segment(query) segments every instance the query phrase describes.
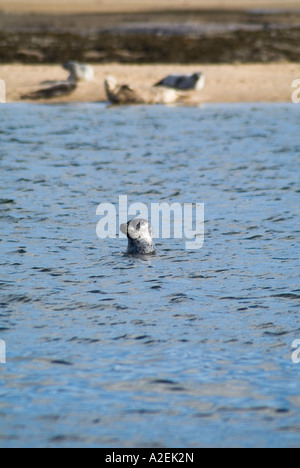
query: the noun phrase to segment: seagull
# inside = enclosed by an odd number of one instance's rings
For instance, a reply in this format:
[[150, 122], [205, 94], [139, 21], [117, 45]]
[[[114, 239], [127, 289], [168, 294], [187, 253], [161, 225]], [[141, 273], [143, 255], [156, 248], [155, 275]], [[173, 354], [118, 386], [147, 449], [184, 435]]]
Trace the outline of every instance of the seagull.
[[176, 89], [185, 90], [203, 90], [205, 83], [205, 75], [200, 72], [192, 74], [184, 75], [170, 75], [166, 77], [154, 85], [157, 86], [163, 86]]
[[94, 80], [95, 76], [94, 70], [92, 66], [87, 64], [76, 62], [78, 61], [67, 61], [63, 66], [64, 69], [69, 71], [70, 73], [70, 77], [69, 75], [68, 81], [74, 82], [83, 81], [88, 81], [90, 82]]

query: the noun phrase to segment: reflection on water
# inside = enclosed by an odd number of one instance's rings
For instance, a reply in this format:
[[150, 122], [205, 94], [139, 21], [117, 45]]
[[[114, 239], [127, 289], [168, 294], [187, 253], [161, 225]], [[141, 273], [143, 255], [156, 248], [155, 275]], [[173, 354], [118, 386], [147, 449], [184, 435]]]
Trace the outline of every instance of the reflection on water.
[[[156, 446], [177, 447], [220, 446], [299, 446], [300, 439], [299, 367], [291, 362], [292, 342], [300, 337], [299, 245], [299, 108], [288, 105], [241, 105], [194, 108], [137, 107], [108, 109], [100, 105], [49, 106], [10, 105], [2, 110], [0, 161], [1, 286], [0, 305], [0, 338], [6, 342], [7, 365], [1, 365], [0, 442], [2, 447], [31, 446]], [[96, 207], [101, 202], [117, 203], [122, 194], [127, 194], [129, 202], [204, 202], [206, 206], [205, 243], [202, 251], [186, 251], [183, 240], [159, 240], [157, 256], [143, 260], [124, 256], [126, 239], [99, 240], [96, 235]]]

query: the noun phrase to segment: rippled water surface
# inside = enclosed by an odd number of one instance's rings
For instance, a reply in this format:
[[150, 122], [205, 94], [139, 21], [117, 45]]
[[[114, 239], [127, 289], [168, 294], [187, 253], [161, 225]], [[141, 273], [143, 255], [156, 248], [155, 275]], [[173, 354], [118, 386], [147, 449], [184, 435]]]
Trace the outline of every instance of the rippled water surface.
[[[101, 104], [56, 106], [10, 105], [1, 108], [0, 144], [0, 243], [1, 247], [0, 338], [6, 342], [6, 364], [0, 365], [0, 443], [2, 447], [103, 447], [300, 446], [300, 366], [291, 362], [292, 342], [300, 338], [299, 233], [299, 198], [300, 108], [295, 105], [213, 105], [200, 108], [133, 107], [109, 108]], [[129, 202], [204, 202], [206, 215], [204, 248], [197, 251], [185, 250], [185, 241], [159, 239], [157, 256], [143, 260], [124, 256], [126, 239], [100, 240], [96, 235], [96, 206], [102, 202], [116, 203], [122, 194], [127, 194]]]

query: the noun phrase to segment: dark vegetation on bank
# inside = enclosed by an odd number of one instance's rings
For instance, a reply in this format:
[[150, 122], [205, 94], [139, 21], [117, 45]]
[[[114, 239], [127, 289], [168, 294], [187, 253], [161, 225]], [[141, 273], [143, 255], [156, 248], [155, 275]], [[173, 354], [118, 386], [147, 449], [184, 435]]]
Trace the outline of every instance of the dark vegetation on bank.
[[67, 60], [74, 60], [101, 63], [113, 62], [128, 63], [213, 63], [249, 63], [260, 62], [265, 63], [283, 60], [295, 62], [300, 61], [300, 12], [224, 12], [207, 11], [205, 12], [174, 12], [170, 13], [85, 15], [25, 15], [21, 16], [0, 14], [0, 63], [20, 62], [25, 63], [61, 63]]

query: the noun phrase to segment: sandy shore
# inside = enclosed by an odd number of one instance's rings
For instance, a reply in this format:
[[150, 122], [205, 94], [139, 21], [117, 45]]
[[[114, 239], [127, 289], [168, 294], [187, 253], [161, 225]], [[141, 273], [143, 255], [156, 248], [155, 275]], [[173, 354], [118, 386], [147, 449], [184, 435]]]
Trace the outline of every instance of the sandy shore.
[[[169, 73], [188, 73], [193, 71], [202, 70], [206, 74], [207, 82], [205, 89], [200, 92], [190, 92], [187, 100], [188, 104], [197, 105], [202, 103], [231, 102], [291, 102], [292, 86], [293, 80], [300, 79], [300, 64], [279, 63], [279, 64], [229, 65], [192, 65], [188, 66], [178, 65], [124, 65], [118, 64], [96, 65], [95, 70], [96, 77], [94, 83], [80, 83], [75, 92], [70, 96], [51, 100], [46, 102], [91, 102], [106, 101], [103, 83], [105, 77], [110, 74], [115, 75], [121, 82], [145, 86], [150, 86]], [[67, 72], [57, 65], [52, 66], [44, 65], [28, 65], [14, 64], [12, 65], [0, 65], [0, 79], [5, 80], [7, 89], [7, 102], [18, 102], [21, 95], [37, 89], [44, 80], [62, 80], [67, 78]]]
[[0, 0], [0, 10], [17, 13], [59, 13], [98, 12], [102, 13], [154, 11], [189, 9], [226, 9], [262, 9], [266, 8], [277, 9], [300, 9], [299, 0], [287, 0], [283, 3], [282, 0], [170, 0], [84, 0], [65, 0], [61, 1], [55, 0], [50, 0], [42, 2], [41, 0], [8, 0]]

